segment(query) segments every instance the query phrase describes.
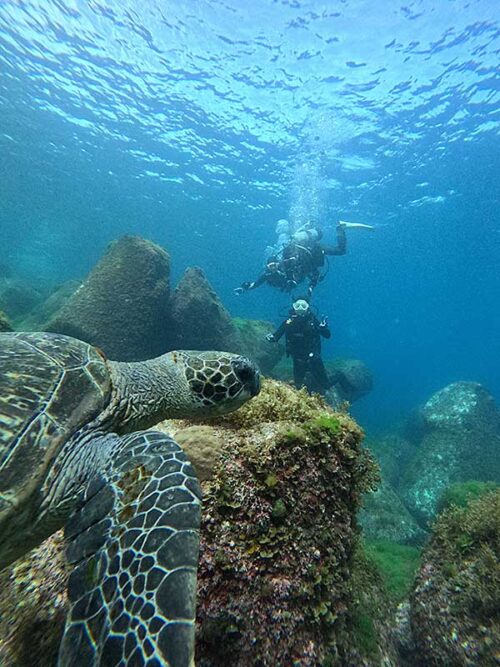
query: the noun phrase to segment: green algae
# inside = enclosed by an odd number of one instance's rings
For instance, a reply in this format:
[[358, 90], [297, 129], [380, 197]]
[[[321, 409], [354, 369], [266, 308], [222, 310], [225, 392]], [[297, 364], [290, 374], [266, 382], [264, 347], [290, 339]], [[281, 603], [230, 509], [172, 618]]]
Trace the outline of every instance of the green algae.
[[449, 486], [443, 493], [438, 503], [438, 511], [439, 513], [453, 505], [457, 507], [464, 508], [468, 505], [470, 501], [477, 499], [485, 494], [498, 488], [498, 484], [494, 482], [486, 482], [474, 480], [464, 482], [456, 483]]
[[391, 599], [397, 603], [404, 599], [410, 591], [420, 563], [421, 550], [415, 547], [403, 545], [388, 541], [366, 541], [365, 546], [365, 552], [367, 556], [376, 566], [380, 573], [386, 589]]

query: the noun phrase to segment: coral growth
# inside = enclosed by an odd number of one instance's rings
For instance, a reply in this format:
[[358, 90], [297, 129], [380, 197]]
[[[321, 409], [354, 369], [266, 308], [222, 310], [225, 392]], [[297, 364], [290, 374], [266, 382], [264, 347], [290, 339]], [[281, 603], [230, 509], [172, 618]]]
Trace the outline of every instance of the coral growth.
[[466, 507], [451, 506], [436, 520], [431, 541], [422, 558], [422, 564], [411, 602], [411, 619], [414, 636], [420, 655], [425, 664], [440, 666], [461, 665], [488, 667], [497, 665], [500, 658], [500, 490], [495, 490], [467, 503]]

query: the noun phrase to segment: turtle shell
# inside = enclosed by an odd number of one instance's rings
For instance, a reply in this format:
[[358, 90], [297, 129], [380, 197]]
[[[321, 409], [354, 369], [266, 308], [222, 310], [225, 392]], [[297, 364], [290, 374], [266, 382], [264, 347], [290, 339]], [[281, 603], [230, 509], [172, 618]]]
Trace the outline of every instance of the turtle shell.
[[0, 333], [0, 514], [27, 501], [29, 496], [40, 487], [54, 459], [64, 444], [74, 432], [95, 418], [109, 402], [111, 391], [111, 381], [104, 356], [95, 348], [86, 343], [63, 335], [47, 333]]

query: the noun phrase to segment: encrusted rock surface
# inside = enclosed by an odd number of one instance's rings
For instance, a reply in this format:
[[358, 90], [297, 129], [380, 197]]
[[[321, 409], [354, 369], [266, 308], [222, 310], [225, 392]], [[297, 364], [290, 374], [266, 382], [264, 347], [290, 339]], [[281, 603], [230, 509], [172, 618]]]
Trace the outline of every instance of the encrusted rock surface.
[[466, 508], [451, 507], [439, 517], [434, 527], [432, 538], [422, 557], [422, 564], [411, 600], [411, 623], [418, 654], [422, 664], [434, 667], [492, 667], [500, 665], [500, 489], [471, 501]]
[[48, 323], [46, 330], [70, 335], [100, 347], [108, 357], [115, 360], [138, 360], [158, 356], [168, 349], [169, 324], [167, 307], [169, 295], [169, 256], [165, 250], [153, 243], [137, 237], [126, 236], [111, 244], [107, 252], [80, 286]]
[[63, 630], [65, 617], [67, 568], [64, 560], [62, 531], [54, 535], [27, 556], [0, 573], [0, 666], [5, 667], [55, 667], [59, 645]]

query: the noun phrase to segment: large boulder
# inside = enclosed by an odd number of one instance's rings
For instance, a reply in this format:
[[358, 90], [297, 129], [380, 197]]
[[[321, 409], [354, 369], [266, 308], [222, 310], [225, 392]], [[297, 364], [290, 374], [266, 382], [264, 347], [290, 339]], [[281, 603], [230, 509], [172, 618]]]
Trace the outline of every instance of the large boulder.
[[373, 387], [373, 377], [371, 372], [365, 364], [361, 361], [356, 359], [343, 358], [329, 361], [326, 365], [327, 370], [333, 383], [335, 392], [340, 399], [352, 403], [358, 400], [365, 395], [370, 392]]
[[173, 325], [173, 347], [180, 349], [191, 349], [206, 350], [210, 349], [231, 351], [238, 348], [239, 341], [237, 332], [230, 315], [222, 303], [201, 269], [197, 267], [188, 267], [172, 294], [170, 308]]
[[73, 336], [100, 347], [109, 358], [117, 360], [140, 360], [156, 356], [168, 350], [169, 323], [168, 318], [169, 280], [170, 262], [168, 253], [156, 244], [138, 237], [126, 236], [111, 244], [107, 252], [84, 281], [48, 323], [46, 330]]
[[500, 654], [500, 489], [472, 501], [464, 508], [454, 506], [445, 511], [435, 523], [432, 538], [422, 557], [422, 563], [411, 599], [411, 624], [420, 664], [441, 667], [455, 666], [490, 667], [498, 666]]
[[498, 413], [491, 396], [480, 384], [469, 382], [457, 382], [436, 393], [425, 405], [422, 410], [424, 427], [422, 439], [402, 478], [399, 491], [407, 507], [423, 526], [427, 524], [435, 517], [438, 502], [444, 490], [453, 483], [471, 480], [500, 482], [500, 441]]

